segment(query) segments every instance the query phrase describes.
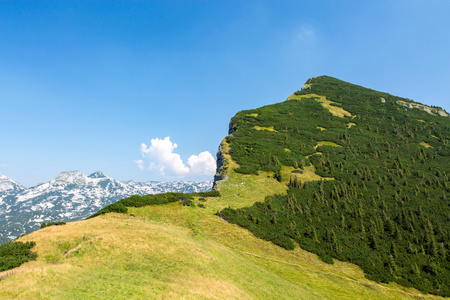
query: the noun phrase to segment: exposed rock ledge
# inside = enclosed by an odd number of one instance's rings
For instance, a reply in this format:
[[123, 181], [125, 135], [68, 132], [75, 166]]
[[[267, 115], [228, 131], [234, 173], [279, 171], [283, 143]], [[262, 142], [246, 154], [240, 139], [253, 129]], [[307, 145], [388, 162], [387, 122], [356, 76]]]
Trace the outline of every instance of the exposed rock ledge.
[[[214, 181], [213, 185], [212, 190], [216, 190], [217, 188], [217, 183], [218, 181], [226, 179], [226, 169], [227, 169], [226, 165], [226, 161], [225, 154], [228, 154], [226, 148], [225, 150], [227, 143], [225, 139], [224, 139], [219, 146], [218, 151], [216, 155], [217, 156], [216, 165], [216, 173], [214, 177]], [[229, 126], [228, 135], [232, 135], [237, 129], [237, 126], [231, 122], [230, 121]]]
[[216, 174], [214, 176], [214, 181], [213, 185], [212, 190], [216, 190], [217, 188], [217, 182], [226, 178], [224, 167], [226, 160], [225, 162], [224, 150], [222, 144], [220, 145], [217, 153], [216, 155], [217, 155], [216, 165], [217, 164], [216, 170]]

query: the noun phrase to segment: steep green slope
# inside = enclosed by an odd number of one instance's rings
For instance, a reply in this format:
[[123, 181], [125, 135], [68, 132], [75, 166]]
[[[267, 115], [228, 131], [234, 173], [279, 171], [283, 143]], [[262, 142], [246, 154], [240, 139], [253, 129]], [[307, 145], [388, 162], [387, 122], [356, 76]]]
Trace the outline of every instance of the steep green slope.
[[[362, 267], [371, 279], [384, 282], [394, 281], [406, 286], [412, 286], [426, 292], [450, 297], [450, 208], [449, 204], [450, 194], [450, 119], [442, 109], [423, 106], [408, 100], [347, 83], [330, 77], [323, 76], [310, 79], [302, 90], [293, 94], [285, 102], [256, 109], [239, 112], [232, 120], [230, 134], [226, 139], [230, 146], [230, 155], [240, 166], [234, 171], [249, 174], [257, 174], [262, 171], [272, 172], [274, 178], [289, 183], [288, 195], [274, 195], [249, 207], [237, 209], [227, 208], [219, 212], [222, 217], [252, 231], [256, 236], [273, 242], [287, 249], [294, 249], [296, 241], [303, 248], [318, 254], [323, 260], [331, 263], [333, 258], [354, 263]], [[318, 180], [312, 183], [304, 182], [307, 173], [316, 175]]]

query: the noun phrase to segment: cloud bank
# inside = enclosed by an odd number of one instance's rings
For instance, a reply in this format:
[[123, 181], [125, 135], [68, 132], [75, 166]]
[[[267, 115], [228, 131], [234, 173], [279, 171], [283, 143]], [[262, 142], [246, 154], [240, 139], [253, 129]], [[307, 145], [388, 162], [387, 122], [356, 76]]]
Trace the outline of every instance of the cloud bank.
[[[174, 152], [178, 145], [170, 141], [170, 136], [163, 139], [156, 138], [151, 140], [151, 144], [148, 146], [144, 143], [141, 144], [141, 148], [140, 150], [143, 158], [148, 159], [149, 162], [148, 169], [158, 171], [160, 175], [172, 177], [197, 176], [212, 176], [215, 174], [216, 162], [210, 152], [206, 151], [202, 152], [198, 155], [191, 155], [187, 161], [187, 165], [183, 163], [180, 155]], [[143, 159], [134, 161], [142, 171], [145, 168]]]

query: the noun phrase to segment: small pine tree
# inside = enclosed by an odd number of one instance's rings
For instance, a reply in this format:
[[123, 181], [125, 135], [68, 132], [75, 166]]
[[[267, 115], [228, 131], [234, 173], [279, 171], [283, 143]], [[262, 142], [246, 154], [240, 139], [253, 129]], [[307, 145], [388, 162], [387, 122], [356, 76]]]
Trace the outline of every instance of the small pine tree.
[[345, 229], [345, 218], [343, 214], [341, 214], [340, 225], [341, 223], [341, 228]]
[[397, 258], [398, 257], [398, 253], [397, 248], [394, 242], [391, 242], [390, 249], [390, 255], [391, 255], [395, 258]]
[[374, 235], [371, 233], [368, 238], [369, 246], [371, 249], [375, 250], [379, 247], [377, 247], [377, 243]]

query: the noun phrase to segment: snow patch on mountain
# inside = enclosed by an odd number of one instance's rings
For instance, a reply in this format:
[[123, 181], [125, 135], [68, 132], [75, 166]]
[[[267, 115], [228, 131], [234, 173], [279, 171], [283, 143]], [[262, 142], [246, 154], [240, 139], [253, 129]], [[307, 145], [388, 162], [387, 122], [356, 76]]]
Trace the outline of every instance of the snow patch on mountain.
[[15, 191], [17, 191], [25, 189], [25, 187], [6, 176], [2, 174], [0, 174], [0, 193]]

